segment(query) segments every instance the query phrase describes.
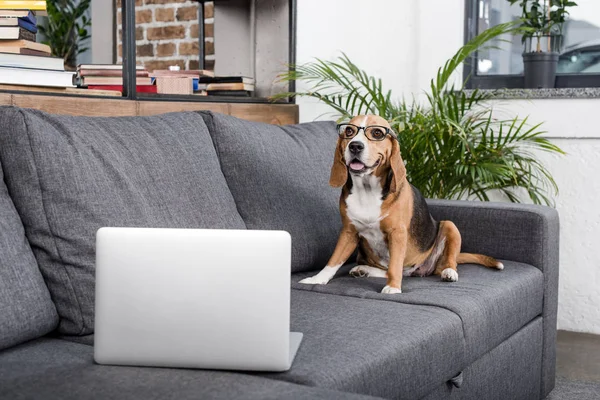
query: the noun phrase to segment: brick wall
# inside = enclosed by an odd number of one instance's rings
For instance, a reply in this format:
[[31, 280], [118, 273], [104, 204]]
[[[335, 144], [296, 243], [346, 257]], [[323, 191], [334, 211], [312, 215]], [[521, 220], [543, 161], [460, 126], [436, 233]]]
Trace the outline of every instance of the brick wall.
[[[165, 69], [172, 65], [177, 65], [184, 69], [198, 69], [199, 63], [199, 36], [198, 9], [200, 5], [197, 1], [189, 0], [135, 0], [136, 7], [136, 55], [137, 63], [145, 66], [148, 70]], [[214, 69], [214, 10], [212, 2], [205, 2], [205, 46], [206, 50], [205, 69]], [[121, 0], [117, 0], [117, 26], [119, 42], [118, 47], [118, 62], [122, 62], [121, 27]]]

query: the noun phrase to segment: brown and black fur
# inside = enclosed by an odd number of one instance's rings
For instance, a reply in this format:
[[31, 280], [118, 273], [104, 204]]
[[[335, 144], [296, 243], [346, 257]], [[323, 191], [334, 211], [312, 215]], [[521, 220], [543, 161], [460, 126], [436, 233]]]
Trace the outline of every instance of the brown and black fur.
[[[382, 293], [401, 293], [402, 275], [421, 276], [435, 274], [441, 276], [442, 280], [454, 281], [458, 279], [457, 264], [462, 263], [476, 263], [491, 268], [502, 269], [503, 265], [492, 257], [476, 254], [460, 253], [462, 236], [452, 221], [437, 221], [431, 216], [426, 201], [419, 191], [406, 180], [406, 170], [400, 154], [400, 148], [397, 139], [388, 135], [385, 140], [371, 141], [361, 138], [361, 142], [370, 148], [364, 159], [358, 160], [370, 167], [364, 172], [349, 171], [350, 160], [345, 160], [347, 146], [355, 138], [345, 139], [339, 137], [329, 183], [335, 187], [342, 187], [340, 209], [343, 225], [336, 248], [325, 268], [318, 274], [300, 282], [311, 284], [326, 284], [336, 271], [358, 247], [358, 264], [386, 271], [387, 284]], [[359, 179], [364, 193], [374, 194], [381, 193], [379, 218], [365, 222], [356, 219], [356, 199], [352, 204], [353, 210], [348, 209], [350, 196], [356, 196], [353, 179]], [[388, 122], [377, 116], [356, 116], [350, 123], [359, 126], [377, 125], [390, 128]], [[381, 254], [382, 241], [374, 238], [383, 237], [387, 251], [387, 259], [382, 259], [376, 254]], [[380, 182], [379, 193], [364, 183]], [[374, 244], [380, 253], [372, 249]]]

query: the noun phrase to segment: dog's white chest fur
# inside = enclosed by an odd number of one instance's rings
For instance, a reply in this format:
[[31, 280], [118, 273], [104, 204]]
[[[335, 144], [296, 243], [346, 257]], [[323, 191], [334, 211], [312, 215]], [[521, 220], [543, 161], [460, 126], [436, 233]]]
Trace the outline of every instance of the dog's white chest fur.
[[382, 190], [379, 179], [374, 176], [368, 175], [363, 177], [352, 177], [353, 185], [350, 195], [346, 199], [347, 215], [351, 222], [356, 228], [360, 236], [364, 238], [368, 243], [373, 252], [379, 259], [382, 266], [387, 266], [389, 261], [389, 251], [380, 227], [380, 221], [386, 216], [381, 214], [382, 196]]

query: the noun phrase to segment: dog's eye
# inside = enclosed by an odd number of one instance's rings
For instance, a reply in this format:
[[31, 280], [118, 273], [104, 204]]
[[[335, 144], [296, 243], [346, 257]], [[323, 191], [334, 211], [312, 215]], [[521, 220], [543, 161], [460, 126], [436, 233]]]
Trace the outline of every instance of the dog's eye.
[[351, 127], [346, 127], [344, 133], [346, 137], [352, 137], [354, 134], [354, 129]]
[[374, 139], [381, 139], [385, 134], [381, 129], [375, 128], [371, 130], [371, 134]]

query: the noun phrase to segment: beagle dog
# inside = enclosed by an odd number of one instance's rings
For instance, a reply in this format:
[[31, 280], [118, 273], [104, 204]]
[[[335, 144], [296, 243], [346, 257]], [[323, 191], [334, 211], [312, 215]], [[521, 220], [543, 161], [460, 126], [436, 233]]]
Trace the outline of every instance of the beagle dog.
[[420, 192], [407, 181], [405, 168], [397, 138], [386, 120], [376, 115], [361, 115], [354, 117], [349, 123], [337, 125], [339, 137], [330, 177], [330, 186], [343, 187], [339, 203], [343, 226], [335, 249], [328, 263], [317, 275], [301, 280], [303, 284], [327, 284], [358, 247], [357, 265], [349, 271], [351, 275], [357, 277], [384, 277], [388, 280], [381, 293], [392, 294], [401, 293], [402, 276], [418, 276], [439, 275], [443, 281], [453, 282], [458, 280], [457, 264], [474, 263], [500, 270], [504, 268], [503, 264], [491, 257], [477, 254], [461, 253], [461, 235], [452, 221], [436, 221], [430, 214], [426, 201]]

